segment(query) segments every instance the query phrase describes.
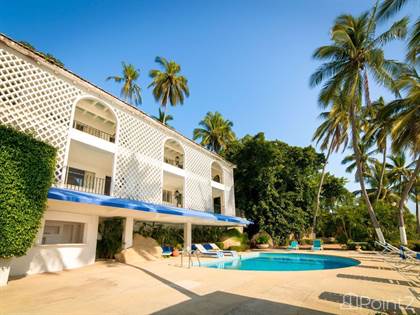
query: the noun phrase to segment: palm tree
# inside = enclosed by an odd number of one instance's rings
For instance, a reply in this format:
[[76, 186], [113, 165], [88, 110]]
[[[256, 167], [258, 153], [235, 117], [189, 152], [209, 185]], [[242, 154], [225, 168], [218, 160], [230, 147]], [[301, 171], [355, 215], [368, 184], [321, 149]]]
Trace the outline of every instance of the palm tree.
[[375, 199], [375, 203], [379, 200], [385, 173], [386, 166], [387, 144], [387, 139], [389, 131], [389, 127], [386, 120], [385, 121], [381, 115], [381, 112], [385, 106], [384, 98], [380, 97], [377, 101], [372, 103], [369, 107], [365, 108], [366, 126], [366, 133], [364, 139], [364, 141], [370, 144], [375, 143], [377, 148], [378, 152], [382, 153], [382, 163], [381, 172], [378, 184], [378, 193]]
[[401, 196], [399, 204], [399, 221], [401, 241], [403, 244], [407, 244], [404, 223], [404, 209], [410, 191], [420, 171], [420, 78], [417, 72], [414, 68], [408, 68], [401, 76], [395, 86], [405, 92], [405, 97], [392, 101], [384, 108], [383, 113], [384, 117], [389, 121], [391, 128], [392, 148], [394, 152], [399, 152], [410, 151], [413, 156], [413, 160], [414, 170], [407, 180], [401, 192]]
[[118, 83], [123, 83], [120, 94], [125, 99], [130, 102], [134, 102], [134, 105], [138, 106], [142, 103], [141, 90], [140, 86], [136, 82], [140, 75], [140, 70], [136, 69], [134, 65], [130, 64], [126, 64], [125, 62], [122, 62], [122, 72], [121, 76], [110, 76], [105, 80], [112, 80]]
[[175, 61], [168, 61], [162, 57], [156, 57], [155, 62], [159, 64], [163, 69], [165, 71], [156, 70], [152, 70], [148, 73], [153, 80], [149, 87], [153, 87], [153, 93], [155, 100], [161, 104], [164, 113], [162, 122], [165, 124], [166, 120], [167, 103], [169, 102], [172, 106], [176, 106], [178, 104], [183, 104], [185, 96], [189, 96], [188, 80], [184, 76], [180, 75], [181, 67]]
[[[420, 61], [420, 18], [418, 18], [415, 23], [411, 30], [408, 42], [407, 52], [406, 59], [410, 62], [417, 65]], [[401, 10], [410, 0], [384, 0], [379, 8], [377, 16], [378, 20], [384, 20], [388, 19], [393, 16]]]
[[167, 113], [165, 117], [165, 113], [159, 107], [159, 111], [158, 116], [151, 116], [155, 119], [168, 126], [171, 126], [168, 123], [168, 121], [172, 121], [173, 120], [173, 116], [168, 114]]
[[410, 199], [415, 203], [416, 215], [416, 231], [419, 235], [420, 233], [420, 212], [419, 208], [420, 198], [420, 176], [418, 175], [417, 175], [415, 183], [414, 183], [410, 192]]
[[387, 163], [387, 167], [389, 171], [388, 175], [391, 181], [393, 190], [401, 195], [404, 186], [408, 178], [411, 174], [411, 170], [410, 168], [412, 163], [407, 164], [406, 156], [404, 152], [399, 152], [389, 156], [389, 162]]
[[216, 111], [215, 113], [209, 112], [206, 115], [203, 120], [199, 122], [200, 128], [195, 128], [193, 132], [193, 140], [201, 139], [200, 144], [213, 151], [217, 153], [221, 153], [227, 146], [230, 142], [234, 141], [236, 137], [233, 131], [232, 132], [233, 123], [223, 117], [220, 113]]
[[373, 225], [380, 241], [385, 242], [380, 226], [366, 190], [364, 180], [363, 163], [359, 145], [361, 108], [362, 98], [364, 92], [367, 105], [370, 104], [368, 73], [372, 76], [378, 84], [394, 89], [394, 83], [392, 78], [400, 68], [397, 62], [385, 59], [382, 49], [383, 45], [395, 39], [403, 38], [406, 34], [408, 20], [404, 18], [396, 22], [386, 31], [380, 35], [376, 37], [376, 6], [370, 14], [365, 13], [357, 17], [350, 15], [341, 15], [336, 19], [331, 32], [332, 45], [322, 46], [316, 50], [313, 57], [326, 62], [311, 75], [311, 86], [316, 86], [324, 82], [319, 98], [321, 103], [328, 103], [339, 89], [346, 91], [350, 100], [348, 108], [352, 138], [352, 147], [354, 152], [361, 190]]
[[[382, 163], [376, 160], [375, 160], [371, 167], [371, 172], [366, 178], [368, 184], [371, 187], [367, 190], [371, 200], [376, 200], [376, 201], [380, 200], [384, 201], [389, 204], [395, 203], [399, 201], [399, 195], [393, 191], [392, 186], [392, 182], [388, 172], [383, 170], [384, 167]], [[355, 191], [354, 193], [357, 195], [361, 193], [361, 191]], [[377, 196], [381, 198], [377, 200]], [[383, 175], [385, 172], [385, 176]]]
[[[359, 147], [358, 151], [360, 155], [360, 160], [362, 172], [362, 177], [369, 176], [370, 174], [370, 169], [369, 164], [376, 162], [373, 156], [376, 152], [376, 150], [369, 150], [370, 147], [368, 143], [364, 142], [358, 143]], [[356, 169], [355, 180], [360, 182], [360, 175], [359, 171], [357, 167], [357, 158], [355, 153], [345, 156], [341, 163], [342, 165], [350, 164], [346, 168], [346, 172], [351, 173]]]
[[327, 164], [330, 156], [333, 151], [337, 152], [342, 145], [345, 150], [348, 144], [348, 132], [349, 124], [348, 113], [346, 109], [346, 100], [343, 94], [341, 92], [334, 100], [331, 111], [321, 113], [319, 117], [324, 120], [314, 133], [312, 141], [316, 141], [317, 146], [321, 142], [320, 148], [324, 151], [327, 150], [327, 154], [324, 163], [318, 188], [315, 208], [312, 229], [312, 237], [316, 239], [316, 225], [320, 202], [320, 197], [325, 176]]

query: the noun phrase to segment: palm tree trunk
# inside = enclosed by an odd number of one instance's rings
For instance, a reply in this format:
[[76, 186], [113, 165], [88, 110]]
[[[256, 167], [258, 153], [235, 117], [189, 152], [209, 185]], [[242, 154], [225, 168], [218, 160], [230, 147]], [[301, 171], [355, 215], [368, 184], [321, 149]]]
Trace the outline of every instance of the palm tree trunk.
[[330, 143], [329, 147], [325, 162], [323, 166], [322, 173], [317, 193], [316, 203], [314, 215], [311, 235], [314, 240], [316, 237], [316, 226], [320, 203], [320, 197], [324, 180], [326, 172], [326, 167], [328, 163], [328, 160], [332, 151], [334, 140], [333, 138]]
[[402, 193], [399, 204], [399, 220], [400, 240], [402, 245], [407, 245], [407, 238], [404, 223], [404, 210], [408, 195], [413, 185], [420, 170], [420, 158], [419, 156], [416, 163], [416, 167], [414, 171], [411, 175], [402, 192]]
[[376, 199], [376, 203], [377, 203], [380, 197], [382, 191], [383, 181], [385, 172], [386, 158], [387, 146], [387, 142], [385, 139], [385, 142], [383, 150], [382, 171], [381, 169], [381, 171], [379, 185], [377, 194]]
[[365, 99], [367, 107], [371, 106], [370, 92], [369, 87], [369, 82], [367, 72], [367, 70], [364, 70], [363, 78], [364, 82]]
[[166, 125], [166, 121], [167, 113], [166, 115], [167, 106], [165, 106], [167, 105], [163, 106], [164, 111], [163, 114], [164, 112], [163, 120], [163, 124]]
[[358, 137], [356, 124], [355, 109], [355, 98], [354, 96], [350, 106], [350, 118], [352, 137], [352, 146], [355, 154], [356, 160], [357, 170], [357, 174], [359, 178], [359, 182], [361, 189], [363, 197], [367, 206], [367, 209], [372, 222], [374, 228], [378, 238], [381, 243], [385, 243], [385, 240], [375, 213], [371, 203], [369, 199], [368, 193], [367, 193], [364, 181], [364, 176], [362, 166], [361, 155], [358, 141]]

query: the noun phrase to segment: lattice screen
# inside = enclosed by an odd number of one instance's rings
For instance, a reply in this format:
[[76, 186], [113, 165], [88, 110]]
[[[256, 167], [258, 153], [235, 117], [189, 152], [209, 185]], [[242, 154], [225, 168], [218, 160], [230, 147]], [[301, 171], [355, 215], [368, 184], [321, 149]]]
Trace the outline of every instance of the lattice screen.
[[[113, 194], [118, 197], [137, 199], [157, 203], [161, 203], [162, 193], [162, 178], [163, 148], [165, 139], [170, 136], [182, 143], [185, 151], [185, 169], [186, 173], [185, 188], [185, 207], [200, 210], [208, 210], [212, 209], [211, 165], [213, 158], [204, 151], [196, 147], [182, 137], [167, 130], [159, 128], [146, 119], [127, 111], [117, 101], [107, 98], [104, 102], [112, 106], [117, 116], [117, 152], [115, 158], [115, 168]], [[61, 181], [62, 172], [71, 117], [72, 107], [77, 97], [84, 95], [88, 97], [78, 85], [69, 83], [38, 65], [25, 59], [0, 43], [0, 123], [13, 126], [24, 131], [31, 130], [40, 139], [48, 142], [58, 149], [56, 176], [57, 183]], [[233, 188], [226, 192], [226, 209], [234, 214], [234, 205]], [[233, 182], [232, 172], [227, 169], [224, 173], [227, 186], [232, 188]]]
[[226, 188], [225, 191], [225, 209], [227, 215], [235, 216], [236, 213], [235, 208], [234, 184], [234, 176], [233, 171], [234, 170], [223, 167], [223, 169], [224, 183]]
[[75, 98], [82, 93], [80, 90], [70, 85], [64, 81], [10, 53], [4, 49], [0, 49], [0, 123], [13, 126], [18, 129], [24, 131], [31, 131], [40, 139], [46, 141], [54, 146], [58, 149], [56, 174], [55, 172], [56, 180], [60, 181], [66, 146], [68, 130], [70, 123], [72, 104]]

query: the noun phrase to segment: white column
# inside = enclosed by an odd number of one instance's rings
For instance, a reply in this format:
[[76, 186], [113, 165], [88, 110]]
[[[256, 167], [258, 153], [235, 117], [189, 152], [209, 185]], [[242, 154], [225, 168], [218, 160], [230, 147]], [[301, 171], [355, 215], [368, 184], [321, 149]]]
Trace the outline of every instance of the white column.
[[191, 250], [192, 236], [192, 224], [189, 222], [185, 223], [184, 224], [184, 249]]
[[123, 237], [123, 248], [126, 249], [133, 246], [133, 232], [134, 220], [132, 217], [128, 217], [126, 218], [125, 219]]

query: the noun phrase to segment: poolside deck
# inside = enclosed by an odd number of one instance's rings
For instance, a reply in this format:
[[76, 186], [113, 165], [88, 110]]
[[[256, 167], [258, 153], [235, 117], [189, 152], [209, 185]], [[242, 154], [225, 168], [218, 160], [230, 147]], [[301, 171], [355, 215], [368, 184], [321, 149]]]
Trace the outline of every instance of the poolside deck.
[[[178, 267], [180, 260], [176, 258], [166, 259], [156, 262], [149, 262], [136, 266], [113, 263], [99, 262], [94, 265], [79, 269], [57, 273], [35, 275], [10, 281], [7, 287], [0, 289], [0, 314], [159, 314], [373, 314], [378, 311], [412, 314], [420, 313], [420, 291], [399, 274], [373, 254], [365, 254], [349, 251], [324, 251], [323, 254], [332, 254], [355, 258], [362, 262], [359, 266], [333, 270], [290, 272], [270, 272], [223, 270], [195, 267], [191, 269]], [[350, 305], [343, 305], [343, 301], [347, 301]]]

